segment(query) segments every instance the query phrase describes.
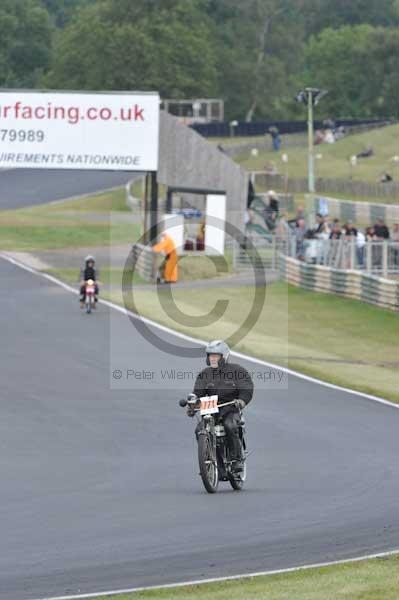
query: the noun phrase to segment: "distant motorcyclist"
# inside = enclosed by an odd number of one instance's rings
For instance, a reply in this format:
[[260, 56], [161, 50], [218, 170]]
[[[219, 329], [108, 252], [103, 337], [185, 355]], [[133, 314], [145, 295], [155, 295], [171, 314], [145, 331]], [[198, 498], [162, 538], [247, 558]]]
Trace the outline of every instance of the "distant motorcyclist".
[[91, 280], [95, 282], [95, 303], [97, 303], [99, 290], [98, 285], [99, 273], [95, 266], [95, 257], [91, 255], [87, 255], [85, 259], [85, 264], [80, 273], [80, 280], [81, 284], [80, 289], [80, 305], [82, 309], [84, 307], [86, 292], [86, 285], [87, 281]]
[[[208, 343], [205, 349], [207, 366], [198, 376], [195, 383], [193, 393], [198, 397], [218, 395], [218, 404], [237, 400], [237, 405], [231, 405], [221, 408], [219, 413], [225, 429], [231, 457], [235, 464], [235, 468], [238, 472], [243, 468], [241, 443], [239, 434], [241, 419], [240, 411], [244, 409], [251, 400], [253, 395], [254, 386], [250, 375], [246, 369], [240, 365], [228, 362], [230, 351], [226, 343], [220, 339]], [[190, 416], [194, 416], [195, 412], [189, 407], [186, 412]]]

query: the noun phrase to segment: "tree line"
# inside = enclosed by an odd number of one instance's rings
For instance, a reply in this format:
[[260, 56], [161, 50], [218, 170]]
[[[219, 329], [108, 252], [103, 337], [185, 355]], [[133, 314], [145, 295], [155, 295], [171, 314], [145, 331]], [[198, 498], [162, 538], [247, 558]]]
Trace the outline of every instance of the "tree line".
[[307, 85], [326, 88], [329, 92], [318, 109], [319, 116], [350, 117], [397, 117], [399, 111], [396, 99], [399, 88], [399, 73], [396, 66], [399, 55], [399, 0], [270, 0], [2, 0], [0, 7], [0, 86], [5, 87], [102, 90], [156, 90], [167, 98], [220, 97], [225, 100], [227, 118], [245, 120], [301, 118], [304, 108], [293, 101], [296, 91]]

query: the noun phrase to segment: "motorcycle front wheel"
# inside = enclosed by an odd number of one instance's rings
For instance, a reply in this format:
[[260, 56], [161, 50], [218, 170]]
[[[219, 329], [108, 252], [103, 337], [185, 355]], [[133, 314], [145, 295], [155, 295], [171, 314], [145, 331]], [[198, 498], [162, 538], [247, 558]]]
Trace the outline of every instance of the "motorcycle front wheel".
[[246, 461], [244, 461], [243, 467], [243, 471], [238, 474], [237, 474], [230, 472], [229, 475], [229, 481], [231, 485], [234, 490], [239, 491], [243, 489], [246, 478]]
[[199, 435], [198, 442], [198, 455], [200, 474], [202, 480], [205, 488], [208, 493], [215, 493], [217, 490], [219, 481], [219, 477], [216, 456], [214, 456], [214, 450], [211, 437], [206, 433]]

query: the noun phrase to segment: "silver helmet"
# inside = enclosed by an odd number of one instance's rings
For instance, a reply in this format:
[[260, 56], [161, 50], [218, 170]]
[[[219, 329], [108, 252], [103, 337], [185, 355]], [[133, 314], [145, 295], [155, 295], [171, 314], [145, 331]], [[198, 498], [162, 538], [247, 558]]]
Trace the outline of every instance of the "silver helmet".
[[227, 344], [222, 340], [213, 340], [208, 343], [205, 349], [206, 355], [206, 363], [209, 367], [210, 364], [209, 357], [210, 354], [218, 354], [222, 356], [219, 360], [219, 367], [223, 366], [228, 360], [230, 354], [230, 350]]
[[85, 257], [85, 264], [87, 265], [88, 262], [92, 262], [95, 263], [95, 257], [91, 255], [89, 255]]

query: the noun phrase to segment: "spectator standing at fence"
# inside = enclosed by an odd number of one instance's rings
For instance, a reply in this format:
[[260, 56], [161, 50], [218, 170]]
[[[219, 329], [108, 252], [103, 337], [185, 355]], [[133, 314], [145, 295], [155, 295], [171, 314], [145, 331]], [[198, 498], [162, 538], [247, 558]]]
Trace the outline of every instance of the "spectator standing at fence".
[[388, 240], [390, 236], [389, 231], [389, 230], [382, 217], [377, 218], [377, 222], [374, 226], [374, 231], [377, 238], [382, 241], [384, 240]]
[[357, 234], [357, 230], [354, 226], [352, 221], [348, 220], [344, 225], [342, 229], [342, 234], [344, 238], [344, 244], [342, 250], [342, 255], [344, 267], [348, 269], [354, 267], [354, 260], [355, 258], [353, 252], [355, 248], [356, 238]]
[[334, 219], [331, 231], [329, 238], [331, 240], [337, 240], [341, 239], [342, 233], [341, 227], [340, 227], [338, 219]]
[[358, 231], [354, 225], [353, 226], [353, 221], [349, 220], [348, 220], [346, 224], [343, 226], [344, 236], [349, 239], [352, 237], [356, 238]]
[[391, 240], [393, 244], [392, 248], [392, 252], [393, 262], [395, 266], [399, 266], [399, 224], [395, 223], [392, 228]]
[[317, 262], [320, 264], [325, 264], [327, 263], [329, 247], [329, 241], [331, 230], [329, 225], [325, 218], [323, 218], [323, 222], [320, 231], [316, 235], [318, 240], [317, 245]]
[[295, 221], [296, 226], [298, 227], [299, 222], [301, 219], [305, 220], [305, 210], [303, 206], [301, 205], [299, 205], [296, 210], [296, 214]]
[[277, 225], [276, 230], [276, 234], [285, 240], [289, 235], [291, 231], [291, 230], [288, 223], [287, 215], [284, 211], [282, 214], [281, 212]]
[[275, 191], [273, 190], [269, 190], [267, 194], [268, 200], [268, 209], [270, 212], [274, 212], [278, 213], [279, 211], [279, 202], [278, 197]]
[[356, 252], [357, 262], [359, 267], [362, 268], [364, 267], [364, 254], [366, 242], [366, 237], [364, 233], [359, 229], [358, 231], [357, 229], [356, 240]]
[[325, 217], [320, 213], [317, 213], [316, 216], [316, 225], [314, 231], [315, 235], [318, 235], [323, 229], [325, 221]]
[[[371, 244], [371, 263], [372, 267], [377, 266], [381, 263], [381, 253], [379, 248], [375, 244]], [[371, 226], [366, 229], [366, 239], [368, 243], [376, 242], [379, 241], [377, 236], [375, 230], [374, 226]]]
[[306, 223], [304, 218], [299, 218], [295, 229], [296, 251], [296, 257], [300, 260], [304, 260], [305, 252], [305, 242], [307, 231]]

